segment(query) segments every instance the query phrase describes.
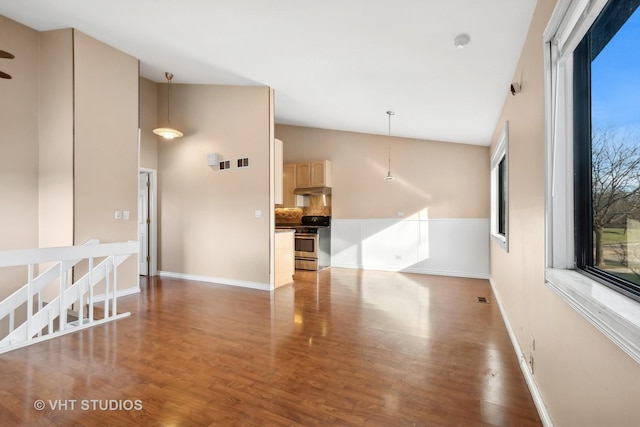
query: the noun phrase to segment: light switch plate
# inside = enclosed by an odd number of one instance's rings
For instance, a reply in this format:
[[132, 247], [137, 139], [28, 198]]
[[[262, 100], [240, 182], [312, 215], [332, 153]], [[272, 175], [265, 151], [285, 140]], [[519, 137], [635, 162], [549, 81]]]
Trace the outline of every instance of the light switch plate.
[[255, 213], [255, 218], [261, 218], [262, 214], [261, 210], [256, 210]]
[[125, 220], [129, 220], [130, 216], [130, 211], [123, 211], [123, 219]]
[[122, 211], [120, 211], [116, 210], [115, 212], [114, 210], [114, 219], [117, 220], [121, 220], [122, 218]]

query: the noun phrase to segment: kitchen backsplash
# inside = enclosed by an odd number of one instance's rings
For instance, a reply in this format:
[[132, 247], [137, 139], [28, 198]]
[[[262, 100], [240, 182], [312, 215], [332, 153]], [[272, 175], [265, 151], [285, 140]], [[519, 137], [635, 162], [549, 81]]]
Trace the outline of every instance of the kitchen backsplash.
[[303, 207], [302, 209], [303, 213], [303, 216], [331, 216], [331, 207], [329, 206], [311, 206], [307, 207]]
[[278, 223], [285, 224], [297, 224], [301, 222], [301, 218], [303, 214], [303, 208], [275, 208], [275, 221], [277, 225]]
[[309, 207], [295, 208], [275, 208], [275, 222], [282, 224], [300, 224], [302, 216], [331, 216], [331, 206], [307, 206]]

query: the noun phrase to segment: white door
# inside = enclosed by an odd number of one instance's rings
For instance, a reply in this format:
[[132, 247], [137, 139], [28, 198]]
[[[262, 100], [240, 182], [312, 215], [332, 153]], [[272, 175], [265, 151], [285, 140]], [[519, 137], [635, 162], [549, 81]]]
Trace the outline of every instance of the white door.
[[139, 177], [138, 225], [139, 231], [139, 267], [140, 275], [149, 275], [149, 228], [150, 224], [149, 211], [149, 201], [150, 181], [149, 172], [140, 172]]

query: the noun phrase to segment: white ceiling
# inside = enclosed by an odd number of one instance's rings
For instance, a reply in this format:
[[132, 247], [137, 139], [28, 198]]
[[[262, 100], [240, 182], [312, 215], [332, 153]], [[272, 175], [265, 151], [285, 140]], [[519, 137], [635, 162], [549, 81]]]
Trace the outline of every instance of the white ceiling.
[[[0, 0], [0, 14], [38, 30], [46, 30], [72, 27], [140, 59], [142, 76], [158, 82], [165, 82], [164, 71], [173, 72], [175, 83], [239, 85], [268, 85], [276, 91], [276, 123], [377, 134], [388, 134], [387, 110], [395, 111], [391, 126], [391, 135], [415, 138], [484, 145], [489, 144], [512, 79], [536, 2], [532, 0], [238, 0]], [[471, 42], [464, 50], [454, 47], [454, 37], [461, 33], [470, 34]]]

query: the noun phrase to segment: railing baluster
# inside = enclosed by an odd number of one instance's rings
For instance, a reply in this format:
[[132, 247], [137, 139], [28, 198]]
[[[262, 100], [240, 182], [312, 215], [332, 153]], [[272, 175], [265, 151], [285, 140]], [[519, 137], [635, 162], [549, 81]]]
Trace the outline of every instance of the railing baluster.
[[49, 309], [47, 313], [48, 319], [48, 334], [52, 334], [54, 332], [53, 321], [54, 320], [53, 313], [52, 309]]
[[[38, 291], [37, 294], [37, 309], [36, 313], [40, 311], [42, 308], [42, 300], [41, 291]], [[40, 328], [37, 333], [39, 338], [40, 337], [42, 336], [42, 328]]]
[[94, 284], [93, 281], [94, 263], [94, 259], [92, 256], [89, 260], [89, 270], [88, 274], [89, 290], [89, 323], [93, 322], [94, 318], [93, 303], [93, 288]]
[[117, 291], [117, 268], [115, 264], [115, 255], [111, 257], [111, 262], [113, 266], [113, 278], [114, 276], [113, 285], [113, 289], [112, 310], [112, 314], [113, 316], [117, 315], [117, 299], [116, 295]]
[[111, 275], [110, 267], [110, 263], [107, 262], [105, 265], [105, 290], [104, 311], [104, 318], [110, 317], [109, 316], [109, 298], [108, 298], [110, 286], [110, 273]]
[[80, 326], [83, 324], [84, 310], [84, 292], [82, 292], [82, 288], [78, 284], [78, 293], [79, 297], [78, 299], [79, 303], [78, 316], [78, 326]]
[[65, 269], [65, 263], [60, 261], [60, 273], [59, 296], [59, 330], [62, 331], [66, 329], [66, 314], [64, 294], [67, 278], [67, 273]]
[[26, 339], [28, 340], [32, 339], [33, 335], [32, 331], [33, 303], [33, 291], [34, 269], [34, 264], [28, 264], [28, 272], [27, 295], [27, 314], [26, 335]]

